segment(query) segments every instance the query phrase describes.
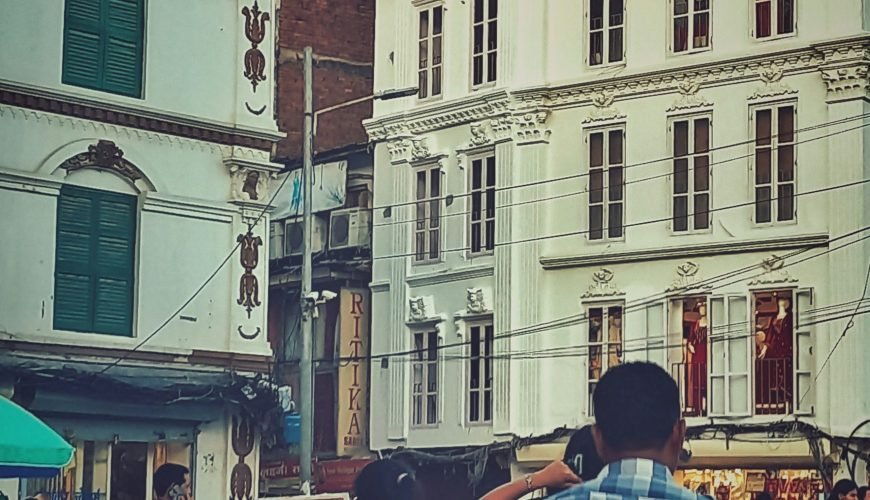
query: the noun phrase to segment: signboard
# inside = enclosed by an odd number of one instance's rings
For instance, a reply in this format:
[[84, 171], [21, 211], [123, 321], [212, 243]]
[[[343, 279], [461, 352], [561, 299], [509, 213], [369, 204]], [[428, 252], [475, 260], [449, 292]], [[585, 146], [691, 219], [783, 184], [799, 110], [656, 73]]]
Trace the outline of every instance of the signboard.
[[[316, 213], [330, 210], [344, 206], [346, 198], [347, 161], [331, 162], [313, 166], [312, 199], [312, 212]], [[279, 178], [278, 182], [283, 184], [274, 201], [275, 210], [271, 214], [271, 220], [278, 220], [290, 217], [303, 216], [303, 197], [302, 168], [287, 173], [288, 179]]]
[[337, 456], [359, 456], [368, 454], [367, 443], [368, 424], [367, 419], [367, 389], [369, 341], [369, 299], [368, 290], [360, 289], [342, 289], [340, 296], [340, 342], [339, 355], [342, 361], [339, 365], [338, 382]]
[[[361, 470], [373, 460], [365, 457], [364, 459], [346, 459], [317, 462], [313, 463], [312, 471], [316, 491], [320, 493], [336, 493], [347, 492], [352, 489], [354, 481]], [[300, 470], [298, 458], [294, 457], [278, 461], [263, 462], [260, 467], [260, 479], [266, 481], [278, 481], [299, 479]]]

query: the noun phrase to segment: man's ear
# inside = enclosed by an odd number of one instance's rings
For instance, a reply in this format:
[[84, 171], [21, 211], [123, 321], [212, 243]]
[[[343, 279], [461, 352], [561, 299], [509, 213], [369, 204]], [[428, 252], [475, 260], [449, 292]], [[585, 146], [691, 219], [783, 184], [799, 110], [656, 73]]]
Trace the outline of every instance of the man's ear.
[[596, 450], [598, 454], [603, 460], [605, 463], [609, 463], [609, 451], [605, 443], [597, 424], [593, 424], [591, 428], [591, 433]]

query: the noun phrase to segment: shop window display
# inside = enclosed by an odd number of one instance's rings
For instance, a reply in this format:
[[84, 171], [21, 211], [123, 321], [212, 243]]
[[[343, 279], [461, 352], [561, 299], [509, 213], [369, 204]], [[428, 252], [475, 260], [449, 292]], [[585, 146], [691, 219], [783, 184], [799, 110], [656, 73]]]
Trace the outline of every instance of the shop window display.
[[[592, 396], [598, 381], [606, 370], [621, 363], [623, 354], [622, 319], [623, 310], [622, 306], [612, 306], [608, 307], [591, 307], [587, 309], [588, 323], [589, 327], [588, 336], [589, 359], [588, 366], [588, 384], [589, 416], [594, 415], [592, 404]], [[605, 321], [607, 325], [602, 332]]]
[[767, 291], [753, 293], [753, 314], [755, 329], [755, 414], [787, 414], [791, 412], [793, 401], [794, 322], [792, 312], [793, 297], [791, 291]]
[[707, 416], [708, 368], [708, 343], [709, 323], [707, 311], [708, 306], [706, 298], [700, 297], [683, 299], [676, 301], [672, 304], [672, 309], [678, 313], [682, 339], [680, 359], [672, 363], [672, 372], [680, 387], [683, 404], [684, 416]]
[[700, 494], [708, 495], [718, 500], [754, 500], [763, 492], [767, 492], [775, 500], [816, 500], [824, 490], [824, 483], [818, 471], [806, 469], [786, 469], [774, 470], [752, 469], [685, 469], [676, 471], [674, 475], [676, 481], [685, 487]]

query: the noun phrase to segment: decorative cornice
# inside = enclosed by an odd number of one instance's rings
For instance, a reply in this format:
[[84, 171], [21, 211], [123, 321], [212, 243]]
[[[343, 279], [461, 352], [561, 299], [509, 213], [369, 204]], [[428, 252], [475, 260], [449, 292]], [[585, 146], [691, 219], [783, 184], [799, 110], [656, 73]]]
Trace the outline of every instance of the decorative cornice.
[[174, 197], [170, 197], [153, 192], [147, 192], [142, 207], [142, 211], [152, 212], [225, 223], [232, 223], [235, 216], [239, 214], [239, 210], [234, 208], [230, 205], [222, 205], [211, 203], [207, 203], [197, 200]]
[[139, 109], [112, 103], [63, 94], [43, 89], [29, 87], [25, 88], [9, 82], [0, 81], [0, 103], [41, 112], [93, 121], [122, 127], [126, 127], [218, 144], [247, 147], [270, 152], [272, 145], [284, 135], [276, 131], [247, 130], [225, 125], [181, 116], [164, 114], [156, 111]]
[[688, 77], [677, 82], [676, 86], [680, 96], [666, 111], [669, 112], [674, 112], [706, 107], [712, 105], [704, 97], [699, 95], [700, 84], [694, 79]]
[[749, 286], [796, 283], [797, 279], [792, 277], [786, 269], [784, 269], [785, 259], [774, 254], [769, 257], [762, 260], [760, 266], [763, 270], [763, 274], [748, 282]]
[[63, 183], [60, 179], [53, 177], [37, 177], [32, 174], [18, 171], [6, 170], [0, 170], [0, 189], [6, 189], [31, 193], [36, 193], [53, 196], [57, 196]]
[[750, 97], [749, 100], [754, 100], [769, 97], [775, 97], [792, 94], [796, 94], [797, 90], [793, 89], [782, 81], [784, 74], [783, 68], [773, 63], [765, 67], [761, 68], [758, 74], [763, 83]]
[[368, 285], [372, 293], [377, 293], [388, 292], [390, 289], [390, 281], [380, 281], [376, 282], [372, 282]]
[[787, 249], [824, 247], [828, 245], [829, 238], [828, 234], [814, 234], [756, 240], [732, 241], [707, 244], [681, 245], [668, 248], [639, 249], [605, 254], [584, 255], [557, 257], [544, 257], [540, 259], [541, 265], [545, 270], [549, 270], [617, 264], [622, 263], [642, 262], [662, 260], [683, 259], [694, 257], [704, 257], [728, 254], [776, 251]]
[[592, 282], [589, 286], [586, 292], [581, 295], [581, 299], [590, 299], [614, 297], [626, 295], [625, 293], [616, 287], [613, 282], [614, 274], [610, 269], [602, 268], [592, 273]]
[[512, 123], [517, 145], [544, 143], [548, 143], [551, 131], [546, 125], [550, 113], [546, 110], [536, 110], [519, 113], [513, 116]]
[[493, 266], [475, 266], [456, 269], [436, 273], [432, 273], [413, 275], [407, 276], [406, 283], [411, 287], [419, 287], [449, 283], [457, 281], [473, 279], [493, 276]]
[[265, 152], [246, 150], [233, 146], [224, 157], [223, 162], [229, 171], [231, 180], [231, 199], [235, 201], [267, 203], [270, 198], [271, 186], [277, 178], [277, 173], [284, 167], [269, 161], [269, 156]]

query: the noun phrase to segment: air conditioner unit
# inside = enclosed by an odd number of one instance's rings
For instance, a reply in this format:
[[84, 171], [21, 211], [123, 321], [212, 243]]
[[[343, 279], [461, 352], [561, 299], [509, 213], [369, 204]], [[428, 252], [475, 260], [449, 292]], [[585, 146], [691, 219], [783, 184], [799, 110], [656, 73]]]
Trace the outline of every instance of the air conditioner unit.
[[331, 250], [359, 247], [369, 247], [371, 238], [370, 211], [365, 209], [357, 208], [336, 210], [331, 212], [330, 221], [330, 235], [329, 246]]
[[[297, 218], [293, 219], [288, 219], [285, 224], [284, 237], [284, 249], [285, 255], [295, 256], [296, 255], [302, 255], [304, 250], [303, 246], [304, 242], [303, 223], [303, 218]], [[326, 234], [325, 220], [317, 216], [312, 216], [312, 254], [322, 252], [324, 247]]]
[[270, 226], [269, 249], [269, 259], [278, 259], [284, 257], [284, 226], [283, 222], [271, 222]]

